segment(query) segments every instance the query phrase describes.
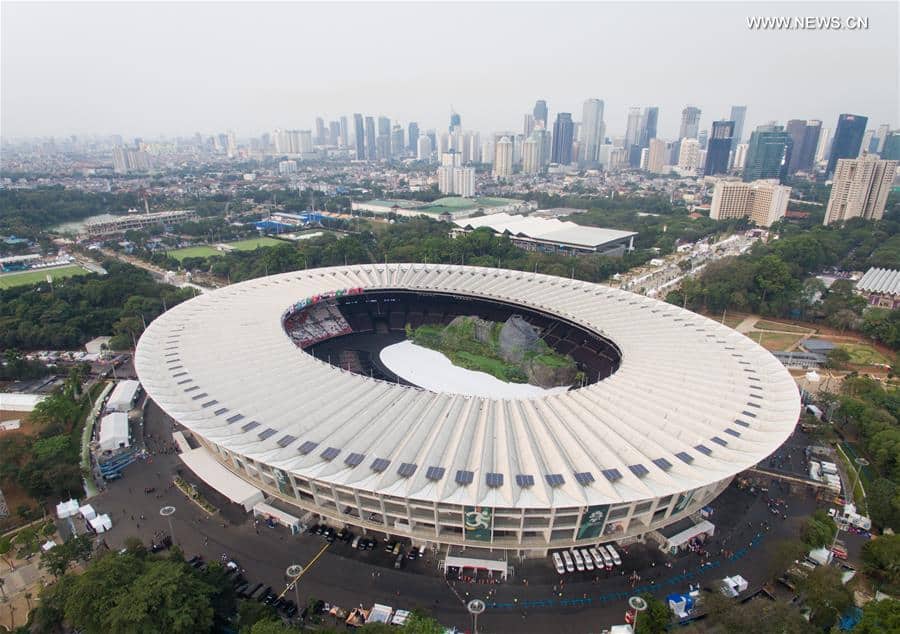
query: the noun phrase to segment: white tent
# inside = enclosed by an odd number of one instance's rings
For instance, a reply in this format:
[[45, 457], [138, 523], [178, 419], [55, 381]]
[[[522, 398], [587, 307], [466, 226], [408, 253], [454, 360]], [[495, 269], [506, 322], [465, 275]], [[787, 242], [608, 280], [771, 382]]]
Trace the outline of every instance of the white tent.
[[90, 520], [96, 518], [96, 512], [90, 504], [88, 504], [79, 508], [79, 512], [85, 520]]
[[128, 417], [126, 413], [116, 412], [105, 416], [101, 420], [99, 439], [100, 449], [104, 451], [111, 451], [123, 447], [127, 447], [130, 445], [128, 432]]
[[98, 533], [103, 533], [112, 528], [112, 523], [108, 514], [103, 514], [89, 520], [91, 527]]
[[106, 406], [106, 410], [112, 412], [126, 412], [130, 410], [133, 404], [140, 386], [139, 382], [135, 380], [123, 380], [116, 385], [107, 402]]
[[69, 501], [59, 503], [56, 508], [58, 518], [65, 519], [77, 515], [79, 511], [79, 505], [78, 500], [74, 499], [67, 500]]
[[714, 534], [715, 526], [710, 522], [706, 520], [702, 521], [666, 539], [665, 550], [674, 553], [677, 549], [686, 544], [692, 539], [701, 535], [706, 535], [710, 536]]
[[378, 622], [379, 623], [389, 623], [393, 612], [393, 607], [375, 603], [373, 606], [366, 620], [366, 623]]
[[48, 551], [55, 547], [57, 545], [55, 541], [51, 540], [46, 541], [41, 547], [44, 552]]
[[215, 459], [206, 448], [200, 448], [179, 454], [183, 462], [200, 478], [220, 493], [232, 501], [243, 506], [246, 511], [250, 512], [256, 504], [264, 501], [264, 497], [261, 491], [230, 471]]
[[18, 393], [0, 393], [0, 410], [10, 411], [29, 412], [33, 410], [36, 405], [46, 397], [45, 395]]

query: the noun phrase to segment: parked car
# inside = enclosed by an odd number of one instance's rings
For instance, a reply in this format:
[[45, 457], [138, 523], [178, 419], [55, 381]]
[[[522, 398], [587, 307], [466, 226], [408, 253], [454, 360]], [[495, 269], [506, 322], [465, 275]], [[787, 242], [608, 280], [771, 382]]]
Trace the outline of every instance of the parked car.
[[396, 569], [400, 569], [403, 565], [404, 561], [404, 557], [402, 553], [398, 554], [395, 560], [394, 564], [394, 568]]
[[610, 544], [606, 544], [605, 547], [608, 552], [612, 558], [615, 565], [618, 566], [622, 565], [622, 561], [620, 556], [614, 547]]
[[564, 550], [561, 554], [565, 564], [565, 568], [567, 572], [574, 572], [575, 569], [574, 565], [573, 560], [569, 552]]
[[559, 553], [553, 551], [552, 556], [554, 566], [558, 574], [565, 574], [565, 568], [561, 557]]

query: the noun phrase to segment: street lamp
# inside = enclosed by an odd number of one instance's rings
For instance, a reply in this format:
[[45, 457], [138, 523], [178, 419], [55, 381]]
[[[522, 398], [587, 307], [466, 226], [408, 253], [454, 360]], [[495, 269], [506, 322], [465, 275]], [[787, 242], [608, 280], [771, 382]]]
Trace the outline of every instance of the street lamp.
[[648, 605], [646, 601], [641, 597], [636, 595], [628, 598], [628, 603], [629, 607], [635, 610], [634, 629], [635, 633], [638, 634], [638, 622], [639, 614], [647, 609]]
[[298, 581], [304, 570], [303, 566], [296, 564], [287, 567], [286, 574], [294, 588], [295, 592], [295, 598], [298, 611], [300, 608], [300, 602]]
[[168, 505], [161, 508], [159, 512], [161, 516], [167, 519], [173, 543], [176, 541], [175, 538], [172, 520], [172, 517], [177, 509], [174, 506]]
[[485, 602], [479, 599], [471, 599], [466, 606], [468, 611], [473, 617], [474, 623], [473, 630], [473, 634], [477, 634], [477, 621], [478, 615], [484, 612], [486, 608]]

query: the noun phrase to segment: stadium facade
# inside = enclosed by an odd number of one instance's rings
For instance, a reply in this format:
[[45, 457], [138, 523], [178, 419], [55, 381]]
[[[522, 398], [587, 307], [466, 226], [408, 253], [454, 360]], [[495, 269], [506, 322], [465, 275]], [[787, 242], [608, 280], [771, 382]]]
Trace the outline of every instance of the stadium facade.
[[[417, 543], [485, 547], [541, 556], [549, 549], [637, 538], [695, 513], [723, 491], [735, 475], [765, 459], [791, 435], [801, 409], [797, 387], [785, 368], [767, 351], [734, 330], [673, 305], [596, 284], [525, 272], [452, 265], [388, 264], [349, 266], [292, 272], [232, 285], [176, 306], [150, 324], [137, 346], [136, 368], [147, 393], [169, 415], [188, 430], [221, 464], [268, 495], [330, 522], [410, 538]], [[429, 391], [362, 372], [345, 359], [316, 356], [315, 347], [368, 329], [394, 331], [408, 323], [446, 322], [448, 302], [472, 301], [538, 318], [548, 343], [598, 372], [577, 389], [541, 398], [500, 400]], [[606, 362], [590, 365], [591, 354], [605, 356]], [[429, 296], [441, 300], [429, 309]]]

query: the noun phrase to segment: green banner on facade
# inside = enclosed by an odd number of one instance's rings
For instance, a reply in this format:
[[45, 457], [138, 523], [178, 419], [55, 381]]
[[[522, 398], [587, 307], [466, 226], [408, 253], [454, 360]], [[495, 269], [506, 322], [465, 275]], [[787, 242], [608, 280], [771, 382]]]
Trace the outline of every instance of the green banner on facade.
[[490, 541], [491, 537], [493, 509], [488, 507], [480, 507], [466, 506], [464, 510], [465, 539], [479, 541]]
[[582, 518], [578, 531], [577, 540], [596, 538], [600, 536], [609, 510], [609, 505], [597, 505], [588, 507]]

